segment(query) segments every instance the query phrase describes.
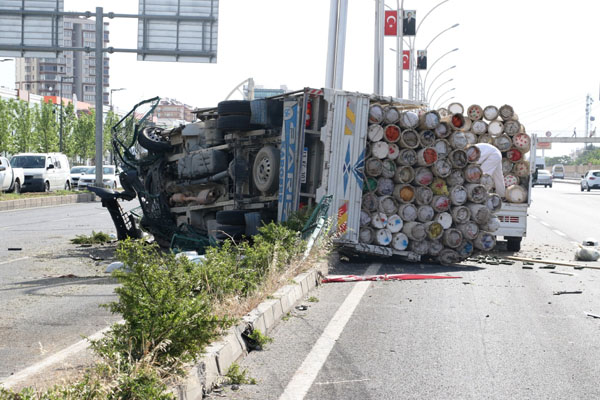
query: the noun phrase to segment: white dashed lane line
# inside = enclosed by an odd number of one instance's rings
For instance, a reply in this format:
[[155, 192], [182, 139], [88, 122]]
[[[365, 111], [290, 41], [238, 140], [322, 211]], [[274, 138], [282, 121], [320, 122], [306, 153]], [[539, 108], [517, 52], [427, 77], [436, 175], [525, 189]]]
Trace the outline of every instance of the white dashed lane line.
[[559, 235], [565, 237], [566, 237], [568, 236], [564, 233], [558, 230], [554, 229], [553, 228], [553, 232], [554, 232]]

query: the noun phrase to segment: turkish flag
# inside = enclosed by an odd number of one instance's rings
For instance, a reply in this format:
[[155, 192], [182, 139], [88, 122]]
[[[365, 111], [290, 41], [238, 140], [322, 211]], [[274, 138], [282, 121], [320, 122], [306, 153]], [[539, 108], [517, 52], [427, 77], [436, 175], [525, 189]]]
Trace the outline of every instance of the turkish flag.
[[386, 10], [385, 13], [385, 24], [384, 35], [387, 36], [396, 36], [397, 34], [397, 11], [393, 10]]
[[408, 50], [404, 50], [403, 53], [403, 70], [409, 70], [410, 68], [410, 51]]

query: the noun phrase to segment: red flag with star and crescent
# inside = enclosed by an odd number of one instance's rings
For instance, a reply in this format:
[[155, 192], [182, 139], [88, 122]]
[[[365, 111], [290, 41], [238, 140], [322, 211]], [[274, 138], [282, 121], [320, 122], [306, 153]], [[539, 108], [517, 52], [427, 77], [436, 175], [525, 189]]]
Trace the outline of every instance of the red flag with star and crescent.
[[410, 51], [408, 50], [404, 50], [403, 53], [403, 70], [409, 70], [410, 68]]
[[397, 11], [395, 10], [386, 10], [385, 13], [385, 22], [384, 35], [387, 36], [396, 36], [397, 34]]

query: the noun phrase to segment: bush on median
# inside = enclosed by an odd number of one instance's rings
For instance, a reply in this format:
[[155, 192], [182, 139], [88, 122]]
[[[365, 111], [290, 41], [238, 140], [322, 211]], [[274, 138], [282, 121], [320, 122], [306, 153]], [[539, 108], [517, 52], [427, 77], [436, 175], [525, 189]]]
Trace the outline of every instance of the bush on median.
[[[103, 339], [91, 342], [93, 351], [102, 357], [104, 361], [88, 372], [82, 380], [71, 385], [56, 387], [44, 393], [31, 392], [35, 398], [0, 390], [0, 399], [114, 399], [171, 398], [166, 385], [184, 374], [184, 364], [198, 359], [207, 345], [219, 337], [222, 332], [234, 323], [239, 316], [228, 313], [224, 303], [239, 302], [256, 294], [273, 275], [283, 273], [293, 259], [304, 252], [305, 245], [297, 232], [280, 225], [272, 223], [261, 228], [251, 243], [226, 241], [222, 246], [209, 248], [202, 263], [196, 263], [172, 253], [164, 253], [155, 245], [148, 245], [140, 241], [127, 240], [120, 243], [117, 252], [117, 258], [129, 267], [127, 271], [117, 270], [112, 273], [121, 285], [116, 291], [118, 300], [104, 306], [113, 312], [121, 314], [126, 322], [113, 326]], [[74, 393], [61, 397], [56, 397], [55, 393]]]

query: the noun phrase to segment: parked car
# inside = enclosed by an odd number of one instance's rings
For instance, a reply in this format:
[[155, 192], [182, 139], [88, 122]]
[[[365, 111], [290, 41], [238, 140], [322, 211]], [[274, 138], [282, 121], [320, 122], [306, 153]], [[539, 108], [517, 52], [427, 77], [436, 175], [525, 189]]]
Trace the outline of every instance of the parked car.
[[13, 167], [22, 168], [24, 169], [25, 178], [21, 188], [23, 192], [30, 191], [46, 191], [59, 190], [63, 189], [67, 190], [71, 189], [70, 167], [66, 155], [59, 153], [21, 153], [12, 157], [10, 161]]
[[582, 180], [580, 181], [580, 185], [581, 191], [587, 190], [588, 192], [592, 189], [600, 189], [600, 170], [589, 170], [586, 174], [582, 176]]
[[22, 168], [18, 168], [12, 167], [10, 161], [4, 157], [0, 157], [0, 193], [1, 191], [20, 193], [21, 191], [21, 186], [24, 179], [24, 171]]
[[86, 166], [75, 166], [71, 168], [70, 174], [71, 180], [71, 184], [73, 188], [77, 188], [78, 186], [78, 182], [81, 176], [86, 174], [89, 169], [94, 167]]
[[552, 176], [553, 178], [564, 179], [565, 174], [564, 176], [565, 171], [564, 170], [564, 166], [561, 164], [557, 164], [552, 167]]
[[532, 183], [532, 187], [538, 185], [546, 187], [552, 187], [553, 179], [551, 174], [548, 170], [538, 169], [535, 174], [534, 172], [534, 177]]
[[[103, 186], [114, 190], [120, 187], [118, 172], [114, 165], [104, 165], [103, 168]], [[78, 184], [78, 189], [85, 189], [89, 186], [95, 186], [96, 176], [96, 167], [88, 167], [84, 174], [79, 177]]]

